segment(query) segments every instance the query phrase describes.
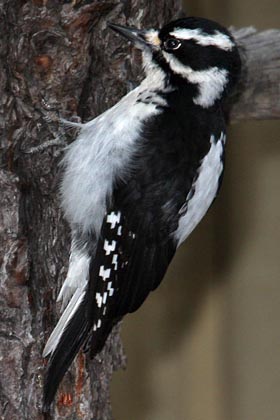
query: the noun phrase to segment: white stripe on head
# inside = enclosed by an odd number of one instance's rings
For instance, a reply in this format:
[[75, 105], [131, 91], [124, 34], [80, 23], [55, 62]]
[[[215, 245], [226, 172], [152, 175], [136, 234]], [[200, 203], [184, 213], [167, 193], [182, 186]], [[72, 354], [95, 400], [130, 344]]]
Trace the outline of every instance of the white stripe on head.
[[198, 44], [202, 46], [214, 46], [221, 49], [226, 51], [231, 50], [235, 45], [228, 35], [216, 30], [212, 35], [205, 33], [200, 29], [175, 28], [175, 30], [169, 34], [176, 38], [184, 40], [194, 40]]
[[203, 70], [193, 70], [191, 67], [183, 65], [174, 55], [167, 53], [163, 51], [163, 55], [170, 67], [173, 72], [188, 80], [191, 83], [198, 85], [199, 92], [196, 98], [192, 99], [194, 103], [203, 107], [208, 107], [213, 105], [216, 100], [220, 98], [223, 92], [228, 81], [228, 74], [227, 70], [216, 67], [211, 67], [207, 69]]

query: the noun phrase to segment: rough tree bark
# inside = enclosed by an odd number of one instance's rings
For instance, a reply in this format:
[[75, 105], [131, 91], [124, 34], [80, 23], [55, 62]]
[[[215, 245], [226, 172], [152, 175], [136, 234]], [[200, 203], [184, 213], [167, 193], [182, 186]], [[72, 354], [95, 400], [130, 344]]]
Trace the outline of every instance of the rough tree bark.
[[[55, 118], [56, 112], [67, 118], [77, 115], [83, 120], [98, 114], [110, 106], [131, 88], [138, 76], [140, 63], [132, 68], [128, 44], [120, 39], [106, 27], [106, 20], [143, 26], [157, 25], [174, 17], [179, 9], [179, 1], [175, 0], [149, 2], [148, 0], [113, 1], [0, 0], [0, 106], [1, 152], [0, 192], [1, 196], [0, 239], [1, 287], [0, 291], [1, 307], [0, 360], [0, 419], [41, 419], [42, 380], [44, 372], [44, 362], [41, 355], [44, 344], [57, 319], [55, 299], [66, 272], [69, 248], [69, 232], [58, 207], [57, 186], [62, 148], [50, 148], [35, 154], [24, 153], [32, 147], [64, 134], [56, 123], [49, 118], [50, 113], [45, 103], [57, 110], [50, 116]], [[112, 418], [109, 393], [112, 371], [124, 365], [124, 358], [117, 329], [115, 330], [101, 355], [91, 363], [81, 353], [67, 375], [58, 394], [52, 419], [87, 419], [104, 420]]]
[[[71, 139], [71, 133], [64, 133], [55, 119], [57, 112], [68, 119], [78, 115], [83, 121], [93, 117], [112, 105], [139, 80], [140, 68], [139, 55], [106, 28], [106, 20], [143, 27], [159, 25], [175, 17], [179, 12], [180, 0], [114, 0], [110, 1], [0, 0], [0, 120], [1, 144], [0, 193], [0, 302], [1, 306], [0, 331], [0, 419], [43, 419], [41, 412], [42, 380], [44, 372], [44, 362], [41, 355], [44, 344], [58, 316], [55, 299], [66, 272], [69, 248], [69, 232], [58, 205], [57, 186], [62, 148], [50, 147], [34, 154], [26, 153], [32, 147], [58, 137]], [[125, 361], [117, 327], [110, 337], [101, 356], [90, 362], [81, 353], [67, 375], [59, 391], [52, 419], [87, 419], [104, 420], [112, 418], [109, 394], [109, 388], [112, 372], [124, 365]], [[235, 33], [247, 52], [248, 77], [243, 80], [243, 89], [232, 111], [233, 119], [256, 118], [280, 118], [279, 87], [280, 32], [272, 31], [257, 33], [252, 30], [240, 30]]]

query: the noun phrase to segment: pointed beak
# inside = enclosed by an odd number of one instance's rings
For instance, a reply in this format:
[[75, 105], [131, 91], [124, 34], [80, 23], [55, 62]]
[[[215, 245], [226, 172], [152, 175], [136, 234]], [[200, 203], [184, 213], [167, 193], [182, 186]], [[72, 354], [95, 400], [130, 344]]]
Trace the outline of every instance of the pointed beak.
[[108, 23], [108, 27], [109, 27], [113, 30], [129, 40], [130, 41], [138, 48], [142, 50], [146, 48], [151, 48], [156, 45], [150, 35], [150, 32], [155, 30], [140, 30], [136, 28], [127, 27], [119, 25], [112, 23]]

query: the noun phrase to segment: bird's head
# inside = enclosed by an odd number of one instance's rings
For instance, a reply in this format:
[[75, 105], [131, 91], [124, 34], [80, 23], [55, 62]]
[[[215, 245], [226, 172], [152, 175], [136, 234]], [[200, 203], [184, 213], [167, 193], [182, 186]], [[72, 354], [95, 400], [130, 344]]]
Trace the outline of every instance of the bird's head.
[[141, 30], [134, 28], [130, 28], [110, 23], [109, 26], [114, 30], [129, 39], [135, 46], [143, 51], [143, 62], [147, 75], [157, 72], [158, 76], [175, 86], [186, 83], [194, 85], [196, 89], [196, 94], [193, 100], [195, 104], [207, 108], [212, 106], [218, 100], [222, 99], [236, 83], [239, 77], [241, 69], [241, 61], [235, 40], [226, 28], [215, 22], [204, 18], [189, 17], [176, 20], [167, 24], [161, 29], [153, 29]]

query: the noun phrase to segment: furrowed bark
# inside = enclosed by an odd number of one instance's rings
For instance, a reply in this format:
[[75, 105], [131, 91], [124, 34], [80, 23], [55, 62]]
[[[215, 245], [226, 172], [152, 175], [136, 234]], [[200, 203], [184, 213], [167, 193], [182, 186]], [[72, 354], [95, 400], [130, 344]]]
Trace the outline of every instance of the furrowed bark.
[[[59, 289], [67, 271], [69, 248], [69, 229], [62, 217], [58, 201], [59, 162], [62, 156], [62, 147], [47, 147], [36, 153], [29, 153], [34, 147], [57, 138], [62, 144], [65, 137], [69, 140], [73, 139], [73, 133], [65, 133], [58, 123], [58, 114], [68, 119], [78, 115], [83, 120], [91, 118], [112, 105], [136, 83], [141, 64], [132, 65], [136, 51], [130, 57], [131, 47], [105, 26], [107, 21], [140, 26], [158, 25], [173, 18], [179, 10], [178, 0], [158, 1], [139, 0], [127, 1], [74, 1], [36, 0], [30, 1], [0, 0], [0, 105], [1, 155], [0, 187], [1, 201], [0, 224], [0, 298], [1, 304], [0, 361], [0, 419], [41, 419], [42, 387], [45, 363], [41, 356], [43, 347], [59, 315], [55, 302]], [[119, 336], [119, 328], [115, 328], [102, 354], [92, 362], [81, 353], [67, 374], [59, 391], [50, 418], [57, 419], [90, 418], [106, 420], [112, 418], [109, 390], [112, 372], [126, 364]]]

